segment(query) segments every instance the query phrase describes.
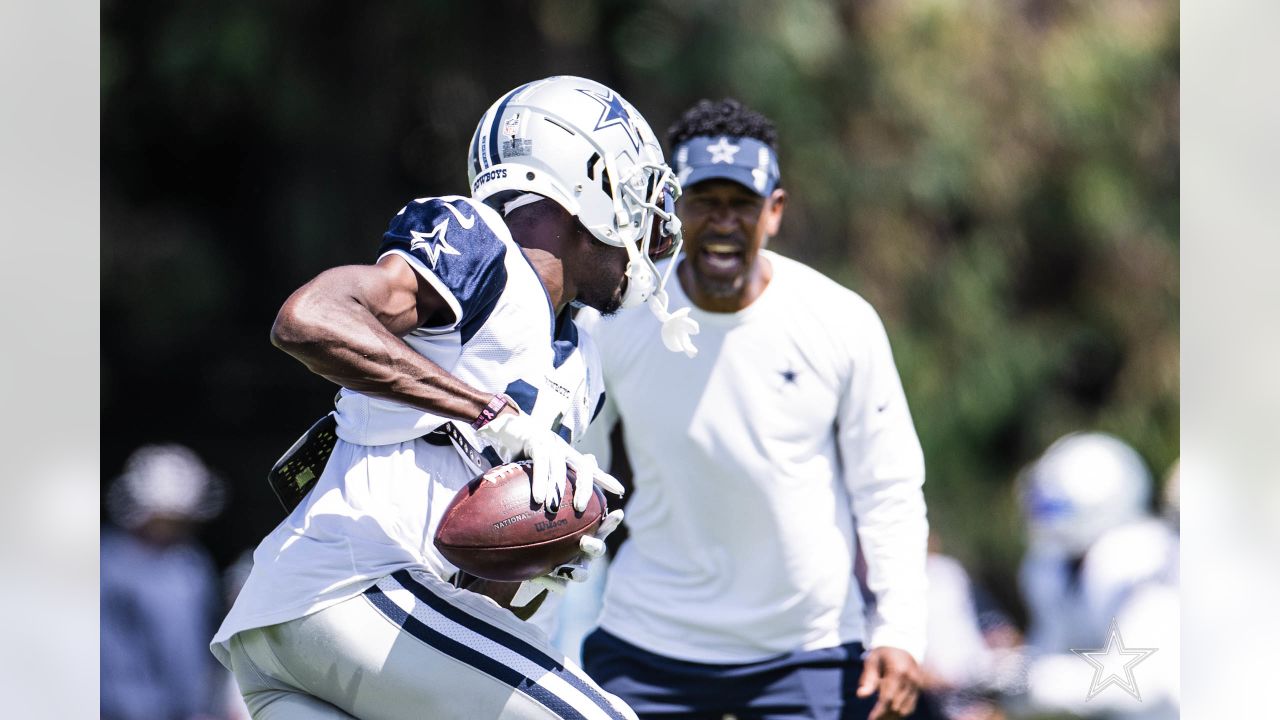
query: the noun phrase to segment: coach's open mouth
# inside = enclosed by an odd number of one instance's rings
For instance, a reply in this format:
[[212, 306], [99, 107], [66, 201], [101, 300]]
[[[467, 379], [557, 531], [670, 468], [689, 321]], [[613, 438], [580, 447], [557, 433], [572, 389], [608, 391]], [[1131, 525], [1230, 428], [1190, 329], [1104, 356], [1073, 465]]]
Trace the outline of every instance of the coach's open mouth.
[[741, 270], [745, 260], [745, 253], [744, 248], [741, 244], [732, 242], [712, 242], [702, 245], [697, 256], [699, 267], [704, 273], [716, 275], [731, 275], [736, 274]]

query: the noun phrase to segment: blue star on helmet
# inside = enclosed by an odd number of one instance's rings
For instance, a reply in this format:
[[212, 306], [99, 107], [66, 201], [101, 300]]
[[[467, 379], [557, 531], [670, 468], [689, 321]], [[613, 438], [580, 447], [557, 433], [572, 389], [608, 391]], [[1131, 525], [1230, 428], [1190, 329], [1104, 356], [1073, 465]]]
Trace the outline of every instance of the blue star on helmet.
[[603, 107], [603, 111], [594, 129], [599, 130], [613, 126], [621, 127], [636, 151], [639, 152], [641, 142], [639, 130], [634, 126], [630, 114], [622, 102], [620, 97], [611, 92], [603, 93], [589, 89], [578, 89], [578, 91], [599, 102]]

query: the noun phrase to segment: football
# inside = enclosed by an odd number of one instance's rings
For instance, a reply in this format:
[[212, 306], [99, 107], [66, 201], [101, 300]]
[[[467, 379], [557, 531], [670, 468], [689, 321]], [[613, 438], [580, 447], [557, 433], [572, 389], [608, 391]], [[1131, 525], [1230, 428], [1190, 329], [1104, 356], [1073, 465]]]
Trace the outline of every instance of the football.
[[593, 488], [592, 497], [584, 513], [575, 512], [571, 501], [576, 476], [569, 469], [563, 501], [557, 506], [550, 502], [541, 507], [534, 506], [530, 493], [530, 461], [522, 461], [498, 466], [474, 479], [458, 492], [445, 510], [434, 537], [435, 546], [447, 560], [469, 574], [492, 581], [516, 582], [538, 577], [571, 560], [579, 551], [579, 538], [597, 529], [607, 511], [605, 498], [600, 488]]

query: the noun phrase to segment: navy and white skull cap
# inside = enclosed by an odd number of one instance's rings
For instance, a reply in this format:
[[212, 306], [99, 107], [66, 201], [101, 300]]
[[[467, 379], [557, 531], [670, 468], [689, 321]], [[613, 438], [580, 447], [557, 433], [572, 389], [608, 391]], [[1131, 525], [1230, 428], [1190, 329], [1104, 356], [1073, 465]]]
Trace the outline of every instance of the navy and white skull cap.
[[673, 165], [682, 187], [686, 188], [703, 181], [713, 179], [727, 179], [744, 185], [760, 196], [768, 197], [778, 185], [780, 174], [776, 153], [769, 145], [754, 138], [719, 135], [694, 137], [680, 144], [675, 148]]

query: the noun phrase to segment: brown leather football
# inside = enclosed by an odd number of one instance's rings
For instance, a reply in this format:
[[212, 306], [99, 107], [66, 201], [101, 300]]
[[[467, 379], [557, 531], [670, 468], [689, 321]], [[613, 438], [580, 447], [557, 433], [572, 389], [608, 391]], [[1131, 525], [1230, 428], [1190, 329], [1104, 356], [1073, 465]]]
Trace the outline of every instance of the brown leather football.
[[471, 575], [490, 580], [509, 582], [523, 581], [543, 575], [574, 558], [579, 553], [579, 539], [597, 528], [606, 512], [606, 500], [599, 488], [593, 488], [592, 497], [584, 513], [575, 513], [571, 501], [576, 474], [570, 468], [562, 503], [535, 507], [530, 496], [530, 460], [498, 466], [478, 477], [459, 490], [444, 512], [435, 534], [434, 543], [445, 559]]

